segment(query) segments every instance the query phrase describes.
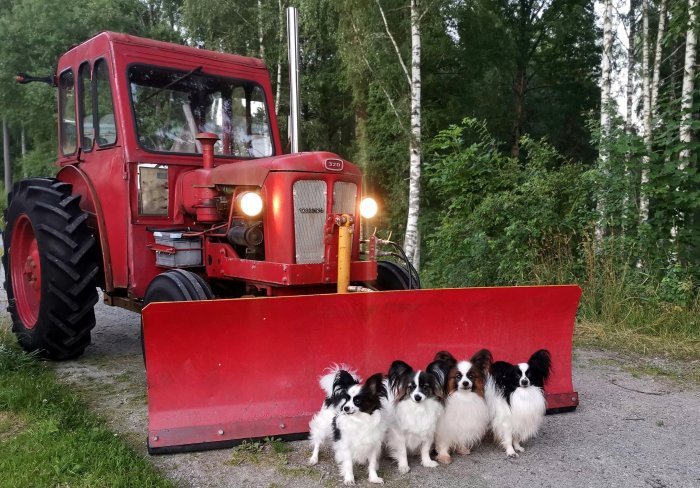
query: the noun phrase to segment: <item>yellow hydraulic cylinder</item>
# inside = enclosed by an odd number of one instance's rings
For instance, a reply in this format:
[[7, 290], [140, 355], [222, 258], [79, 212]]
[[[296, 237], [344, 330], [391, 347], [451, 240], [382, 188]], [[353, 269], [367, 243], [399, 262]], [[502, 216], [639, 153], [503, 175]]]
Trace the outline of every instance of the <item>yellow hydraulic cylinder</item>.
[[347, 293], [350, 280], [351, 254], [352, 242], [352, 216], [345, 214], [337, 218], [336, 222], [339, 227], [338, 250], [337, 285], [337, 293]]

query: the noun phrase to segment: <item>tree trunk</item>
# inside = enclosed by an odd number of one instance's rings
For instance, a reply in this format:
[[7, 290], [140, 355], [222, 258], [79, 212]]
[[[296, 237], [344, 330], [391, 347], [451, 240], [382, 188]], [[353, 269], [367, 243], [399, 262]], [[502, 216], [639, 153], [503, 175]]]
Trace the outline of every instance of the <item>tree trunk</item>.
[[277, 63], [277, 78], [276, 83], [275, 106], [275, 113], [279, 116], [281, 91], [282, 75], [282, 56], [284, 41], [284, 29], [285, 27], [282, 0], [278, 0], [279, 18], [278, 17], [279, 41]]
[[513, 88], [515, 96], [514, 118], [513, 127], [513, 141], [511, 149], [511, 153], [514, 158], [519, 158], [520, 152], [520, 140], [522, 136], [522, 131], [524, 111], [526, 84], [526, 70], [525, 65], [519, 65], [516, 71]]
[[[631, 137], [635, 132], [635, 125], [633, 121], [634, 114], [636, 53], [637, 8], [638, 0], [631, 0], [629, 10], [627, 15], [628, 29], [627, 75], [626, 90], [626, 118], [625, 131], [627, 135]], [[626, 228], [635, 228], [638, 219], [639, 173], [637, 169], [637, 165], [633, 163], [631, 151], [626, 154], [625, 179], [629, 186], [629, 190], [625, 192], [623, 206], [625, 210], [625, 216]]]
[[[696, 16], [697, 0], [688, 0], [688, 13], [689, 11], [686, 39], [684, 69], [681, 100], [681, 110], [680, 139], [682, 143], [687, 144], [691, 142], [692, 134], [691, 127], [693, 94], [694, 88], [696, 49], [697, 39], [696, 34], [697, 20]], [[690, 150], [686, 148], [681, 151], [679, 163], [679, 169], [683, 172], [686, 170], [690, 156]]]
[[656, 109], [659, 89], [660, 69], [663, 46], [663, 40], [665, 33], [666, 11], [666, 0], [661, 0], [659, 7], [659, 19], [656, 44], [655, 49], [655, 54], [653, 68], [653, 76], [651, 85], [650, 104], [650, 112], [652, 119], [651, 125], [653, 125], [656, 114]]
[[[609, 142], [610, 130], [611, 88], [612, 55], [613, 41], [612, 15], [613, 11], [612, 6], [612, 0], [605, 0], [604, 7], [603, 38], [603, 51], [601, 59], [601, 112], [600, 116], [601, 132], [599, 163], [599, 168], [604, 177], [610, 174], [609, 161], [609, 156], [607, 146]], [[598, 221], [595, 228], [595, 234], [596, 240], [600, 241], [605, 233], [605, 224], [607, 216], [607, 205], [602, 191], [598, 193], [597, 202], [597, 207]]]
[[5, 193], [8, 195], [12, 187], [11, 163], [10, 158], [10, 149], [9, 128], [5, 117], [2, 121], [3, 129], [3, 151], [4, 171]]
[[636, 0], [630, 1], [630, 8], [628, 14], [629, 32], [627, 63], [626, 101], [626, 134], [632, 134], [634, 129], [633, 119], [634, 107], [634, 94], [635, 90], [634, 83], [636, 47], [636, 29], [637, 25], [636, 18]]
[[257, 18], [258, 28], [259, 58], [265, 61], [264, 34], [263, 23], [262, 0], [257, 0]]
[[651, 103], [649, 60], [649, 0], [642, 0], [642, 60], [641, 77], [642, 75], [644, 140], [646, 148], [646, 153], [642, 160], [640, 189], [639, 220], [640, 224], [646, 223], [649, 216], [649, 199], [645, 187], [649, 180], [649, 173], [650, 157], [652, 149]]
[[418, 225], [420, 206], [421, 149], [421, 44], [419, 0], [411, 0], [411, 43], [412, 47], [411, 66], [411, 134], [409, 147], [410, 157], [410, 173], [409, 184], [408, 213], [404, 244], [404, 250], [408, 258], [418, 270], [420, 259], [420, 253], [418, 243]]

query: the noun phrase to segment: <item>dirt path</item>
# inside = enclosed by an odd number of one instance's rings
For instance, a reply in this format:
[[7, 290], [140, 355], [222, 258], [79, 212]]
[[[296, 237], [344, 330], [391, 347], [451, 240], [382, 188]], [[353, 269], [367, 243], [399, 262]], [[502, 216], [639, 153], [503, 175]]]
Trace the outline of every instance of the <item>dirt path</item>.
[[[574, 359], [574, 383], [581, 397], [581, 405], [575, 413], [547, 417], [541, 435], [529, 444], [527, 452], [516, 460], [507, 460], [502, 451], [487, 441], [467, 457], [457, 458], [451, 466], [425, 469], [412, 460], [412, 472], [402, 477], [388, 460], [381, 460], [380, 471], [388, 486], [487, 487], [535, 486], [542, 487], [700, 487], [700, 389], [640, 372], [655, 371], [639, 359], [631, 360], [610, 352], [577, 350]], [[111, 426], [144, 456], [147, 419], [146, 386], [138, 336], [138, 315], [99, 304], [97, 308], [98, 322], [92, 344], [80, 360], [54, 364], [59, 377], [83, 393], [93, 408], [108, 419]], [[323, 451], [320, 465], [311, 469], [304, 464], [309, 453], [307, 442], [296, 442], [289, 453], [274, 453], [267, 449], [252, 448], [234, 455], [231, 450], [151, 457], [152, 462], [181, 486], [202, 487], [226, 487], [337, 486], [340, 481], [329, 450]], [[358, 468], [355, 476], [366, 487], [366, 470]]]

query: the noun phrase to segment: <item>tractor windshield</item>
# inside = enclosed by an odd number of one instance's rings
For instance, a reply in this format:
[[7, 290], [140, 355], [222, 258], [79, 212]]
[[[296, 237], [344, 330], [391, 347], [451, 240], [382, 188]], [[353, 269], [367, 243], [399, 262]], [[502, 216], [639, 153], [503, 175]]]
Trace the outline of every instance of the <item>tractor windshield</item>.
[[213, 132], [220, 137], [215, 146], [215, 154], [239, 158], [257, 158], [271, 156], [273, 152], [267, 105], [263, 88], [252, 82], [222, 78], [204, 74], [201, 67], [188, 71], [180, 71], [150, 66], [132, 65], [128, 72], [131, 99], [139, 144], [148, 151], [194, 154], [201, 153], [201, 145], [195, 138], [199, 132]]

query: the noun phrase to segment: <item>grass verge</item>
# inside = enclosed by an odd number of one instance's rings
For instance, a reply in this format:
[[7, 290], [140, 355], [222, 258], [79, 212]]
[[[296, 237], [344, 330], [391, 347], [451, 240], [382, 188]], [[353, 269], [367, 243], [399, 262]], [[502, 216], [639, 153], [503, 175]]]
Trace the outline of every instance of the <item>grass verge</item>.
[[46, 365], [20, 350], [4, 324], [0, 324], [0, 474], [0, 488], [44, 487], [96, 488], [101, 487], [175, 487], [172, 483], [157, 472], [148, 460], [137, 455], [115, 434], [108, 429], [104, 421], [89, 411], [81, 399], [57, 381], [53, 373]]

